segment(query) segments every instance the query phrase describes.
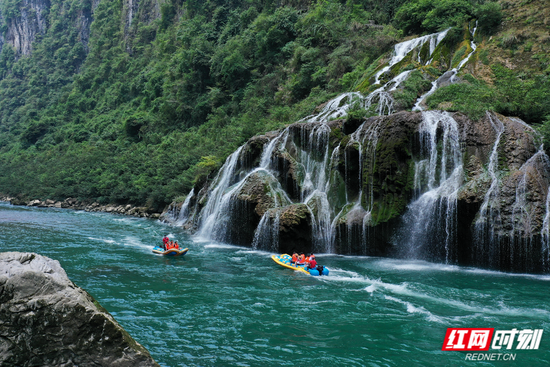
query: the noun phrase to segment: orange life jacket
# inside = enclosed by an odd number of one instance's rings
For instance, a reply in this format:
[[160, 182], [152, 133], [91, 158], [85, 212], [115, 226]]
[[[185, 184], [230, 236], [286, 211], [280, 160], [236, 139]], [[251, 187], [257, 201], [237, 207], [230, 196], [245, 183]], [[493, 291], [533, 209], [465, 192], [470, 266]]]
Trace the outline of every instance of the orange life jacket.
[[292, 257], [292, 262], [296, 263], [295, 262], [297, 261], [297, 257], [296, 254], [293, 254]]

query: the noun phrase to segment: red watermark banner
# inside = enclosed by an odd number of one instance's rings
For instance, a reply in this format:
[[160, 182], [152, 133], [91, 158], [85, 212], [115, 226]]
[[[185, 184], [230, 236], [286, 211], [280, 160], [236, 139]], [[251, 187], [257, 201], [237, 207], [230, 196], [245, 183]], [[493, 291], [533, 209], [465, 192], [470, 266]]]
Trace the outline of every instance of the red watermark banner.
[[448, 328], [443, 345], [442, 350], [463, 351], [485, 351], [489, 350], [491, 340], [494, 332], [494, 328]]
[[539, 348], [543, 332], [543, 329], [527, 329], [519, 330], [515, 328], [510, 330], [496, 330], [493, 328], [448, 328], [444, 340], [442, 350], [447, 351], [488, 351], [490, 347], [493, 350], [510, 350], [515, 348], [517, 350], [534, 350]]

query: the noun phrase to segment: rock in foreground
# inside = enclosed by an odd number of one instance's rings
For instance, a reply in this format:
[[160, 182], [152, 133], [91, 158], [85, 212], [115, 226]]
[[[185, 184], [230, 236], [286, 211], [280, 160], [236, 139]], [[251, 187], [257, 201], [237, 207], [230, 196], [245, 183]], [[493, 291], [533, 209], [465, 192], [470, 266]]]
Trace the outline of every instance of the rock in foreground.
[[58, 261], [32, 253], [7, 252], [0, 254], [0, 366], [158, 366], [145, 348], [134, 340], [88, 293], [71, 282]]

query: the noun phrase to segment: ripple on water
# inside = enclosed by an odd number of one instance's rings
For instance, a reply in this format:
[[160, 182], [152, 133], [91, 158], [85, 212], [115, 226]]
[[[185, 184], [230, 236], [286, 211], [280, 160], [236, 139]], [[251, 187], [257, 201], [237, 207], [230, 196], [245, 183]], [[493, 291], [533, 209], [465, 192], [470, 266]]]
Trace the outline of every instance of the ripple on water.
[[[30, 250], [59, 260], [71, 279], [97, 299], [136, 340], [145, 346], [162, 366], [294, 366], [314, 363], [329, 366], [381, 366], [463, 364], [464, 355], [440, 351], [446, 327], [544, 328], [545, 334], [550, 332], [550, 305], [544, 297], [550, 276], [517, 275], [415, 261], [316, 254], [319, 262], [330, 269], [329, 277], [314, 277], [277, 266], [270, 258], [270, 253], [190, 237], [178, 228], [167, 226], [157, 221], [129, 218], [106, 214], [30, 208], [17, 208], [0, 205], [0, 245], [3, 251]], [[151, 254], [151, 248], [167, 233], [191, 250], [183, 258], [168, 258]], [[522, 354], [523, 365], [537, 366], [550, 359], [548, 347]]]

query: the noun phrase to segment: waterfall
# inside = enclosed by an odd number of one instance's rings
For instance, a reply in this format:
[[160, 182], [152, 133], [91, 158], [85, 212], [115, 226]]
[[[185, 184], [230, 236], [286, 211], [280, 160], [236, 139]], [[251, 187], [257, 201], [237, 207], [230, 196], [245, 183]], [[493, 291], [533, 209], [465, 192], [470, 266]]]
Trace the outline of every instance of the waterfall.
[[[399, 43], [394, 46], [394, 50], [393, 55], [388, 64], [375, 75], [375, 84], [380, 84], [380, 78], [383, 74], [387, 72], [395, 65], [401, 61], [412, 51], [416, 49], [420, 49], [425, 43], [429, 42], [430, 48], [429, 56], [431, 56], [433, 52], [437, 46], [445, 37], [449, 29], [448, 29], [441, 32], [428, 35], [421, 37], [415, 38], [411, 40]], [[419, 62], [420, 60], [420, 52], [419, 54]]]
[[[487, 112], [487, 116], [492, 126], [496, 133], [496, 137], [489, 160], [489, 164], [487, 169], [491, 183], [489, 188], [485, 196], [479, 212], [479, 216], [476, 222], [476, 228], [478, 228], [480, 233], [484, 229], [487, 224], [488, 220], [492, 219], [494, 215], [499, 215], [498, 208], [493, 207], [494, 199], [498, 198], [499, 190], [499, 182], [497, 174], [498, 162], [498, 148], [501, 137], [504, 131], [504, 125], [497, 117]], [[494, 208], [497, 212], [493, 213]]]
[[395, 240], [403, 256], [411, 258], [429, 258], [443, 259], [448, 263], [454, 260], [453, 255], [454, 246], [456, 242], [456, 214], [457, 194], [463, 180], [463, 165], [459, 141], [458, 124], [447, 112], [429, 111], [423, 113], [423, 119], [419, 129], [423, 158], [417, 161], [415, 167], [415, 189], [422, 194], [408, 206], [407, 210], [403, 217], [403, 222]]
[[498, 165], [498, 149], [501, 137], [505, 130], [502, 122], [494, 115], [487, 113], [487, 116], [496, 134], [495, 142], [494, 142], [487, 169], [490, 181], [490, 185], [485, 195], [475, 223], [475, 243], [477, 246], [477, 250], [474, 256], [480, 256], [487, 259], [489, 263], [494, 264], [498, 259], [498, 234], [495, 230], [495, 226], [500, 227], [501, 223], [500, 208], [498, 200], [499, 194], [499, 181], [497, 173]]
[[545, 270], [548, 270], [550, 263], [550, 186], [549, 186], [546, 197], [546, 203], [545, 207], [546, 211], [541, 231], [542, 253], [542, 259]]
[[374, 200], [374, 194], [373, 190], [374, 186], [374, 178], [373, 174], [376, 157], [376, 150], [378, 142], [380, 127], [380, 121], [367, 125], [364, 124], [359, 127], [351, 136], [350, 140], [347, 145], [351, 145], [355, 143], [359, 144], [359, 165], [358, 182], [362, 182], [365, 175], [365, 168], [366, 170], [366, 175], [369, 179], [367, 185], [367, 192], [364, 198], [363, 185], [359, 185], [359, 193], [357, 203], [361, 206], [365, 201], [365, 208], [368, 216], [372, 211]]
[[[272, 210], [266, 211], [262, 217], [258, 226], [255, 231], [252, 246], [253, 249], [257, 249], [268, 250], [274, 252], [279, 252], [279, 225], [281, 210], [277, 209]], [[272, 212], [274, 212], [274, 218], [271, 217]]]
[[199, 235], [205, 237], [209, 238], [215, 226], [219, 221], [221, 216], [225, 214], [223, 210], [227, 208], [230, 195], [225, 192], [233, 181], [233, 178], [239, 157], [244, 146], [244, 144], [228, 157], [215, 178], [212, 184], [213, 189], [209, 194], [208, 200], [205, 207], [201, 213], [201, 219]]
[[[517, 237], [514, 235], [523, 236], [527, 235], [531, 237], [533, 227], [532, 223], [534, 218], [528, 197], [531, 194], [528, 186], [528, 178], [533, 175], [532, 169], [536, 171], [536, 177], [542, 177], [541, 173], [537, 171], [537, 162], [540, 162], [544, 168], [548, 169], [550, 166], [550, 160], [544, 151], [541, 149], [522, 165], [519, 170], [520, 174], [516, 188], [515, 199], [512, 209], [512, 236]], [[546, 183], [540, 183], [540, 185], [546, 187]]]
[[[413, 71], [407, 69], [366, 96], [358, 92], [346, 93], [328, 102], [319, 113], [309, 116], [277, 133], [252, 139], [229, 156], [212, 182], [197, 195], [192, 190], [177, 213], [178, 224], [191, 219], [200, 236], [216, 240], [249, 245], [256, 249], [276, 252], [303, 244], [314, 251], [387, 256], [395, 249], [401, 257], [439, 261], [451, 264], [465, 260], [459, 253], [459, 240], [465, 240], [484, 265], [500, 255], [501, 239], [505, 239], [512, 249], [524, 246], [523, 239], [541, 235], [541, 249], [546, 266], [550, 267], [550, 193], [546, 193], [546, 208], [540, 200], [540, 190], [548, 191], [548, 184], [536, 186], [538, 201], [531, 199], [534, 173], [542, 162], [550, 168], [550, 159], [541, 151], [525, 161], [533, 152], [532, 128], [519, 120], [510, 131], [519, 146], [526, 145], [525, 149], [515, 151], [510, 139], [506, 139], [506, 154], [513, 161], [511, 174], [498, 172], [499, 148], [505, 124], [494, 114], [487, 113], [484, 125], [469, 125], [466, 117], [459, 120], [464, 126], [460, 136], [457, 122], [448, 112], [424, 111], [420, 114], [404, 112], [387, 118], [368, 118], [358, 128], [356, 119], [327, 123], [332, 119], [345, 117], [355, 105], [382, 115], [393, 113], [393, 93]], [[377, 83], [381, 84], [382, 74], [414, 50], [418, 50], [418, 62], [423, 64], [446, 35], [446, 31], [396, 45], [393, 58], [376, 76]], [[477, 49], [472, 39], [472, 51], [444, 76], [451, 82]], [[458, 233], [458, 194], [461, 189], [460, 209], [469, 222], [460, 223], [466, 234]], [[432, 83], [432, 90], [417, 100], [417, 110], [428, 95], [440, 86], [443, 76]], [[463, 152], [468, 159], [468, 183], [464, 182]], [[244, 229], [247, 238], [233, 240]], [[460, 143], [462, 138], [465, 147], [462, 153]], [[473, 144], [468, 135], [475, 135]], [[542, 223], [541, 213], [547, 212]], [[503, 121], [509, 126], [511, 118]], [[486, 163], [482, 172], [482, 161]]]
[[[437, 79], [432, 82], [432, 86], [430, 90], [418, 98], [415, 104], [412, 109], [412, 111], [423, 111], [422, 103], [437, 90], [442, 82], [447, 80], [451, 83], [456, 83], [458, 80], [456, 76], [463, 66], [468, 62], [470, 58], [476, 50], [477, 46], [473, 40], [477, 29], [477, 20], [476, 25], [470, 32], [472, 37], [470, 44], [472, 51], [454, 68], [446, 72]], [[428, 64], [432, 61], [430, 60]]]
[[185, 220], [186, 221], [189, 215], [189, 205], [191, 200], [194, 196], [194, 187], [189, 194], [187, 196], [180, 209], [177, 221], [178, 224], [182, 224]]
[[[546, 154], [541, 146], [538, 152], [536, 153], [519, 168], [516, 188], [515, 193], [515, 200], [512, 207], [512, 230], [510, 234], [510, 261], [513, 265], [517, 260], [532, 266], [533, 264], [529, 257], [536, 243], [533, 239], [535, 234], [534, 231], [538, 229], [537, 219], [542, 211], [541, 205], [532, 199], [536, 193], [543, 193], [547, 194], [549, 184], [548, 180], [544, 178], [547, 172], [550, 172], [550, 159]], [[543, 253], [543, 266], [545, 266], [546, 259], [544, 254], [548, 245], [547, 239], [548, 225], [548, 196], [544, 208], [545, 216], [540, 230], [541, 238], [541, 249]]]
[[[404, 80], [408, 77], [412, 70], [408, 70], [401, 73], [365, 97], [360, 92], [350, 92], [342, 94], [328, 102], [321, 112], [303, 118], [300, 122], [327, 122], [333, 119], [344, 118], [353, 106], [358, 105], [360, 108], [368, 110], [376, 104], [379, 104], [376, 111], [378, 115], [388, 115], [394, 112], [393, 103], [394, 102], [390, 92], [395, 91]], [[428, 57], [431, 57], [436, 47], [445, 37], [450, 29], [441, 32], [428, 35], [396, 44], [394, 48], [392, 57], [385, 67], [376, 73], [374, 85], [381, 84], [380, 78], [384, 74], [391, 70], [391, 68], [401, 61], [411, 52], [415, 50], [419, 50], [427, 43], [429, 43], [429, 53]], [[420, 51], [418, 58], [420, 63]]]
[[[331, 211], [326, 191], [329, 188], [328, 181], [327, 169], [330, 162], [329, 155], [329, 142], [330, 128], [325, 124], [320, 124], [312, 128], [308, 136], [302, 136], [301, 142], [307, 141], [306, 147], [302, 147], [299, 157], [305, 175], [301, 191], [301, 202], [305, 204], [308, 208], [312, 219], [312, 234], [314, 239], [315, 251], [320, 252], [324, 252], [331, 247], [332, 233], [331, 220], [330, 216]], [[305, 128], [300, 132], [305, 135]]]
[[474, 28], [470, 31], [471, 35], [472, 38], [470, 42], [470, 46], [472, 50], [458, 65], [458, 66], [452, 69], [451, 83], [455, 83], [457, 80], [456, 81], [456, 76], [458, 72], [469, 60], [470, 58], [476, 50], [477, 46], [474, 41], [475, 34], [477, 29], [477, 20]]
[[307, 116], [298, 122], [327, 122], [334, 119], [343, 118], [347, 115], [348, 110], [353, 107], [356, 103], [360, 103], [365, 97], [359, 92], [351, 92], [347, 93], [344, 93], [333, 99], [329, 101], [319, 113]]

